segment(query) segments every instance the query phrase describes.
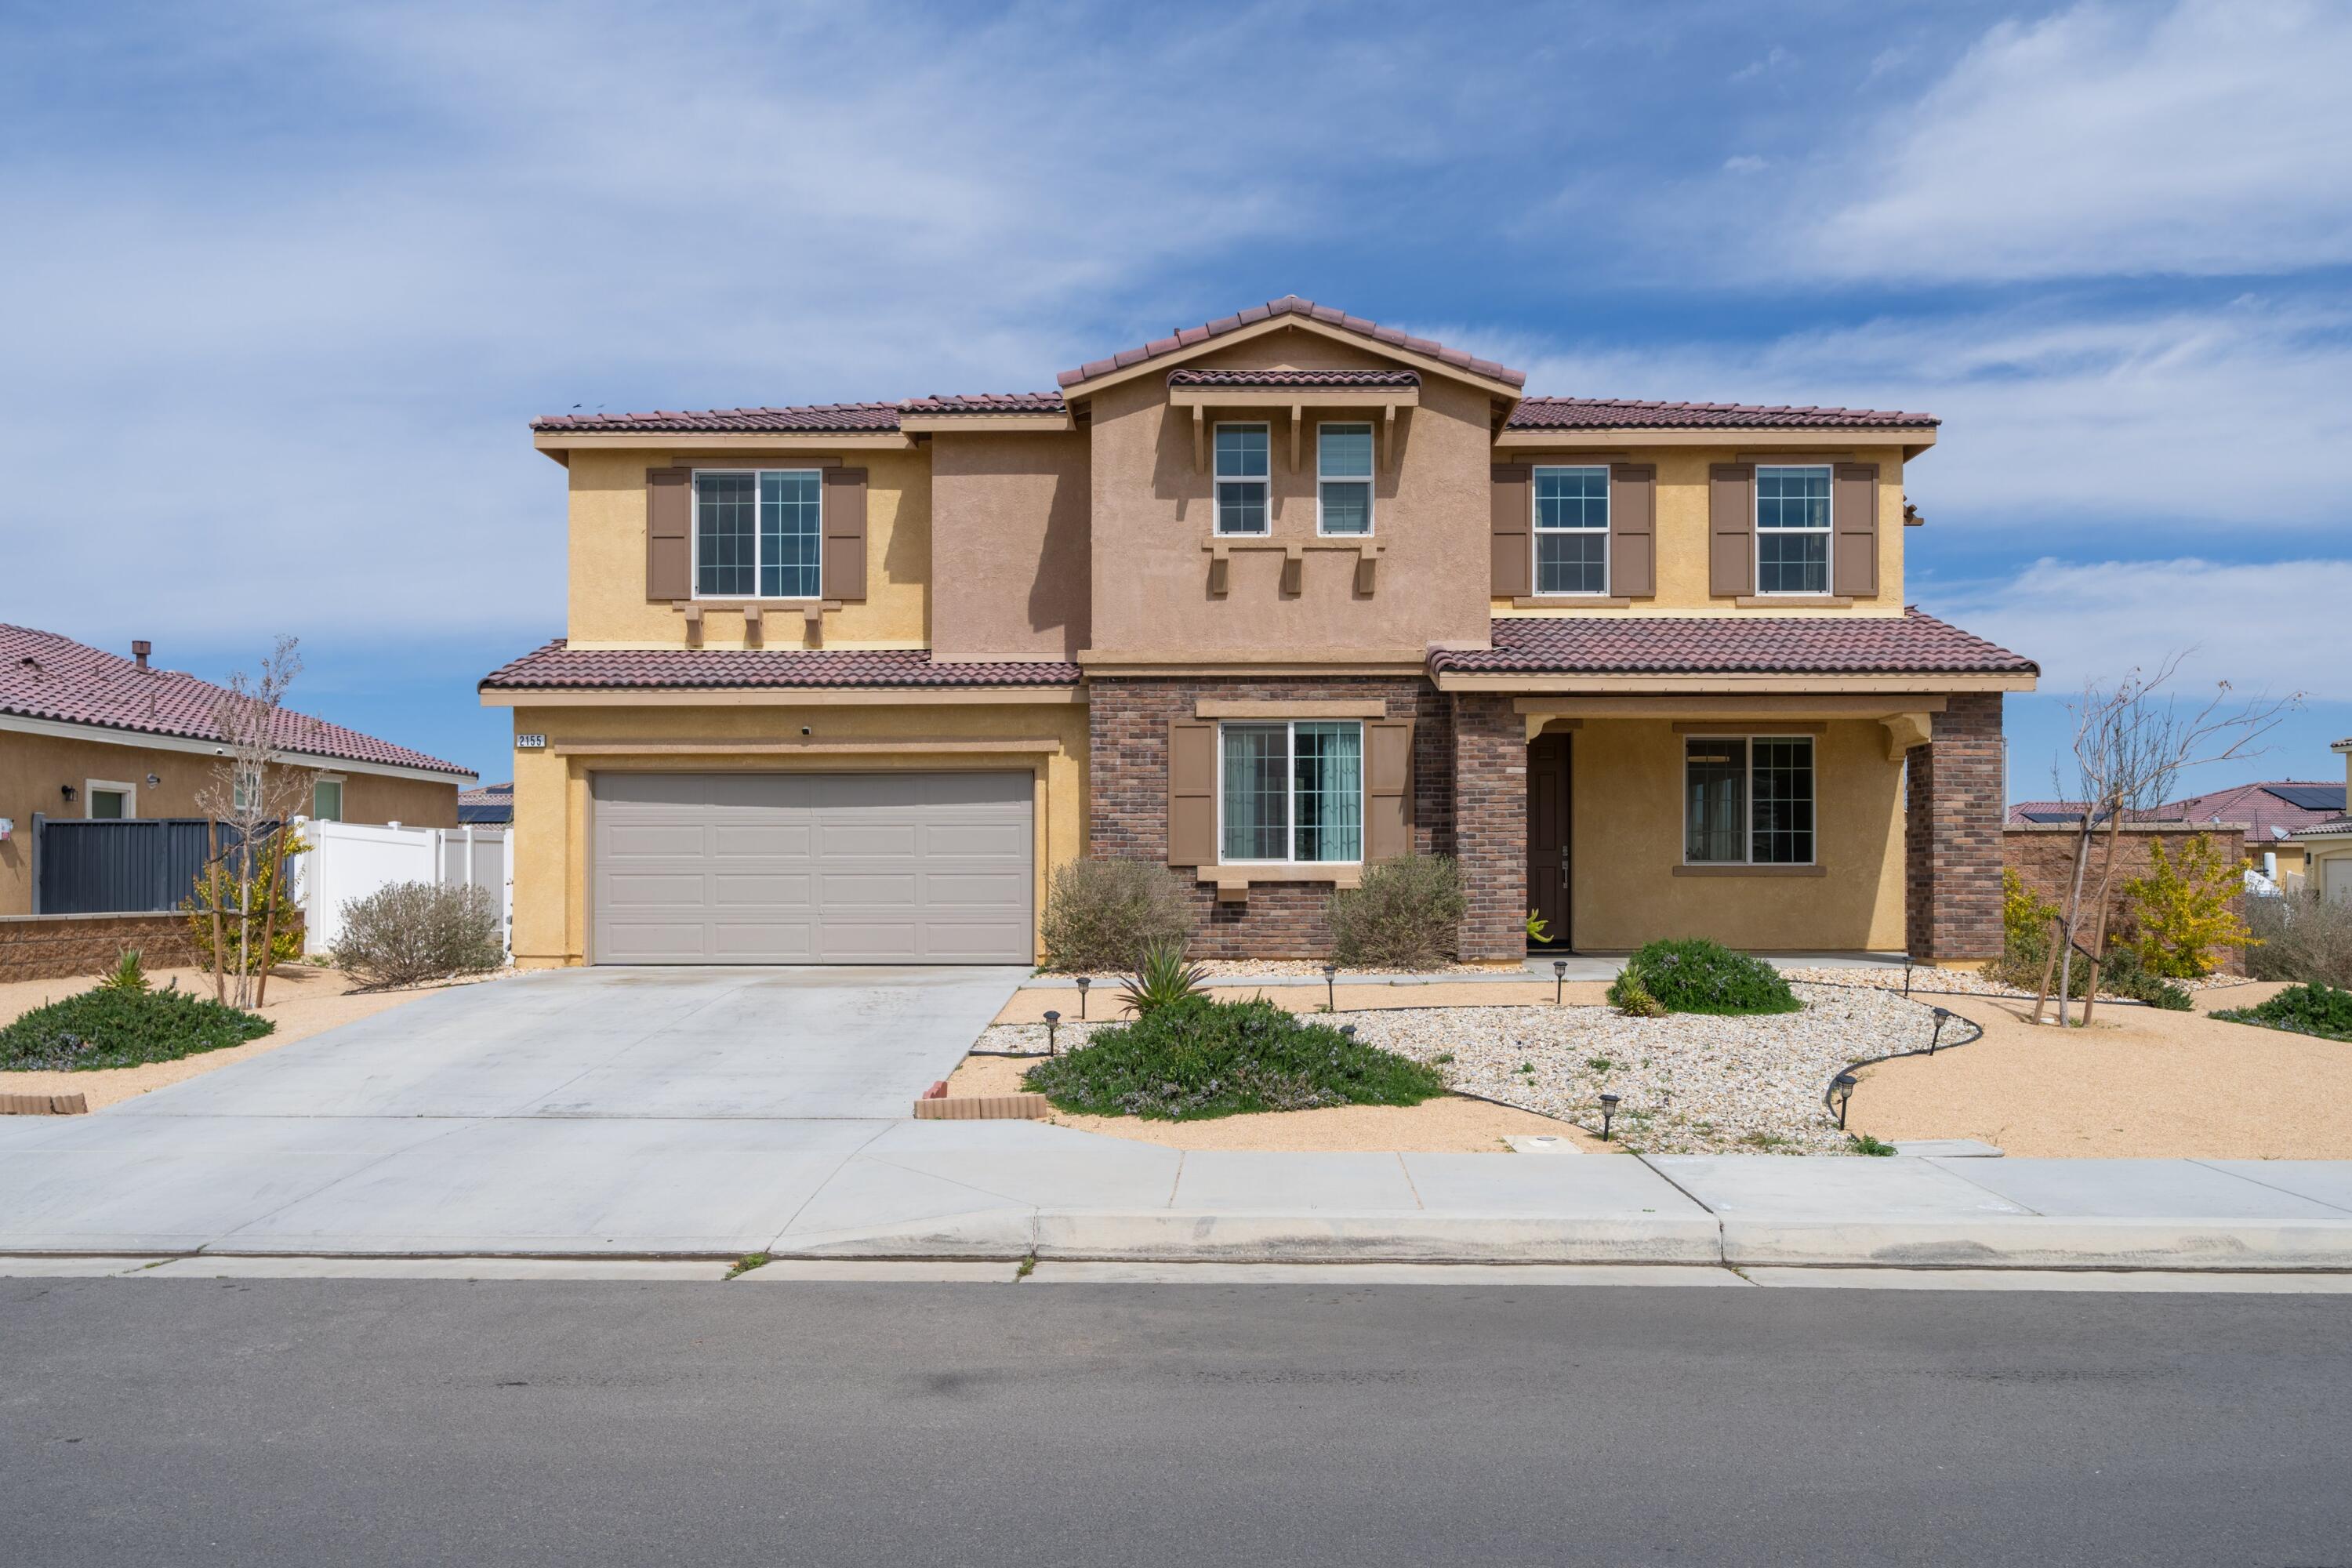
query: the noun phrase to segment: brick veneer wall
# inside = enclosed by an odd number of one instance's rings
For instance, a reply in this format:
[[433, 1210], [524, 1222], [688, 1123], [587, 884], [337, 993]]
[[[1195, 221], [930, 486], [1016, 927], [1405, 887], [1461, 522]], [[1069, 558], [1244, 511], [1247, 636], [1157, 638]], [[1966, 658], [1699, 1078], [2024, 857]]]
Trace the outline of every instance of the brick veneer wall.
[[[2108, 948], [2137, 934], [2137, 927], [2124, 886], [2150, 869], [2152, 846], [2161, 842], [2168, 856], [2177, 863], [2193, 839], [2210, 834], [2223, 855], [2242, 858], [2245, 824], [2199, 825], [2167, 823], [2125, 825], [2116, 842], [2115, 869], [2109, 884]], [[2003, 831], [2002, 856], [2004, 868], [2016, 871], [2026, 887], [2063, 909], [2071, 885], [2075, 841], [2074, 825], [2008, 825]], [[2089, 903], [2105, 854], [2104, 837], [2094, 841], [2085, 875], [2085, 930], [2079, 939], [2086, 948], [2092, 944], [2096, 912]], [[2213, 953], [2222, 973], [2242, 973], [2243, 950], [2221, 948]], [[2230, 900], [2230, 909], [2242, 913], [2242, 892]]]
[[124, 948], [139, 948], [145, 967], [151, 971], [195, 964], [196, 958], [184, 917], [177, 913], [16, 916], [0, 918], [0, 981], [58, 979], [96, 975], [112, 968]]
[[[1165, 861], [1168, 847], [1168, 725], [1171, 720], [1191, 718], [1198, 700], [1321, 700], [1383, 699], [1391, 717], [1413, 717], [1413, 837], [1422, 853], [1454, 854], [1454, 747], [1450, 708], [1429, 681], [1415, 677], [1224, 679], [1206, 678], [1096, 678], [1089, 681], [1089, 849], [1094, 856]], [[1328, 884], [1270, 883], [1251, 887], [1245, 904], [1219, 903], [1213, 887], [1186, 881], [1202, 924], [1191, 948], [1194, 956], [1221, 959], [1321, 956], [1329, 949]]]
[[1460, 939], [1460, 957], [1465, 961], [1520, 959], [1526, 952], [1528, 755], [1525, 723], [1507, 694], [1463, 693], [1454, 698], [1455, 852], [1462, 868], [1468, 905]]
[[2001, 731], [2002, 699], [1999, 692], [1951, 695], [1945, 710], [1933, 716], [1931, 739], [1907, 752], [1906, 819], [1906, 945], [1912, 956], [1926, 961], [1947, 962], [1997, 957], [2001, 948], [2001, 882], [2005, 760]]

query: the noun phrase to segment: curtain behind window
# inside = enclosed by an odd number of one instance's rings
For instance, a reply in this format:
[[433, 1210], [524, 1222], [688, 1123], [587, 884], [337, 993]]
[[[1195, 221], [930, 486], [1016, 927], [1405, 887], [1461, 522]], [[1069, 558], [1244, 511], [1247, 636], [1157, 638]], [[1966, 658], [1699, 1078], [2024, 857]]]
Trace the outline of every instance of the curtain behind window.
[[1223, 844], [1221, 858], [1228, 861], [1284, 859], [1288, 831], [1286, 727], [1280, 724], [1228, 724], [1223, 727], [1223, 756], [1222, 787]]
[[1298, 722], [1295, 727], [1295, 756], [1292, 772], [1297, 807], [1294, 858], [1301, 861], [1359, 861], [1362, 857], [1361, 726], [1353, 722]]

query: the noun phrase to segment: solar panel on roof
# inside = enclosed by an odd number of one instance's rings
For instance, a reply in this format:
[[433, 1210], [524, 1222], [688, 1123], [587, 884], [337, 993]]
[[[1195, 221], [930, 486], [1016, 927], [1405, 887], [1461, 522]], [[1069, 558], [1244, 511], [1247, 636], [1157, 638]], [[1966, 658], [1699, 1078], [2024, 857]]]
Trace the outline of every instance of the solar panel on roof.
[[2347, 807], [2347, 792], [2343, 785], [2290, 784], [2265, 786], [2266, 791], [2297, 807], [2305, 810], [2343, 812]]
[[2082, 814], [2078, 811], [2074, 812], [2053, 811], [2032, 811], [2021, 814], [2030, 822], [2041, 824], [2070, 823], [2079, 821]]

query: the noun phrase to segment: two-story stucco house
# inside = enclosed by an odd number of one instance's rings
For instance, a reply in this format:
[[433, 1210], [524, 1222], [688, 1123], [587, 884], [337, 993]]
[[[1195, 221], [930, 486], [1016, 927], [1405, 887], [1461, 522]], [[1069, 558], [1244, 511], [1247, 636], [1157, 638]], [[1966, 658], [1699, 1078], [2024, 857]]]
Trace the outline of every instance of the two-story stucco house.
[[523, 963], [1030, 961], [1049, 868], [1076, 855], [1142, 858], [1175, 867], [1200, 900], [1203, 957], [1318, 953], [1329, 893], [1412, 847], [1457, 856], [1472, 897], [1462, 956], [1517, 960], [1531, 908], [1574, 949], [1620, 951], [1660, 936], [1706, 935], [1756, 951], [1905, 950], [1926, 961], [1979, 959], [1999, 948], [2003, 692], [2032, 688], [2032, 663], [1904, 605], [1905, 469], [1937, 440], [1927, 415], [1528, 396], [1517, 371], [1291, 297], [1064, 372], [1058, 391], [832, 405], [540, 419], [535, 444], [569, 470], [569, 634], [486, 678], [482, 700], [515, 710], [516, 953]]

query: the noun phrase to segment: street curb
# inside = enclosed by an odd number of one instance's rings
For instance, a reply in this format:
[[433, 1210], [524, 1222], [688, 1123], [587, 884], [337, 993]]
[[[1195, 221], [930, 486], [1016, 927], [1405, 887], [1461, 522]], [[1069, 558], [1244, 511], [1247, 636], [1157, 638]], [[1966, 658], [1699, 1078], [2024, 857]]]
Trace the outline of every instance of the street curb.
[[1993, 1218], [1888, 1222], [1723, 1217], [1721, 1261], [1735, 1267], [1780, 1265], [2043, 1268], [2153, 1268], [2177, 1270], [2352, 1269], [2352, 1221], [2280, 1221], [2021, 1215]]

